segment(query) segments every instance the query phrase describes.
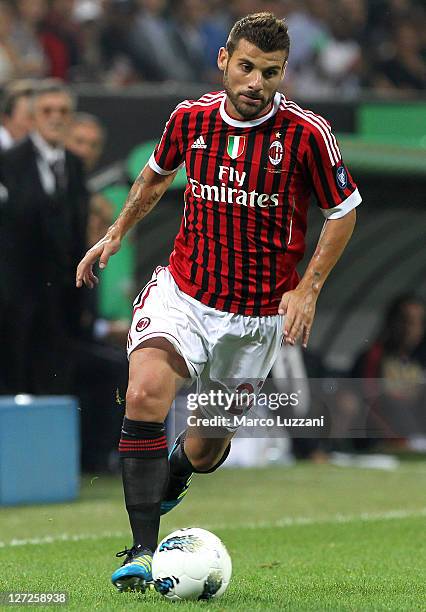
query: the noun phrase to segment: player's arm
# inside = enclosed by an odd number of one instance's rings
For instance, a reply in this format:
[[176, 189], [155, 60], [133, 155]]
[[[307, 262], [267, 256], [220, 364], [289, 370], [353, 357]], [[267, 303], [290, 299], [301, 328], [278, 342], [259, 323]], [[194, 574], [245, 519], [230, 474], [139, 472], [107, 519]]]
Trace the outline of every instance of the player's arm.
[[177, 172], [165, 175], [159, 174], [146, 165], [135, 181], [128, 195], [123, 208], [118, 218], [108, 230], [104, 237], [89, 249], [77, 267], [76, 280], [76, 287], [82, 287], [83, 283], [91, 288], [98, 283], [98, 279], [93, 272], [93, 265], [99, 258], [99, 267], [104, 268], [107, 264], [110, 257], [120, 249], [122, 239], [131, 228], [151, 211], [171, 184]]
[[328, 124], [324, 119], [318, 117], [310, 122], [310, 129], [306, 133], [306, 138], [301, 161], [302, 169], [306, 181], [310, 183], [318, 205], [327, 219], [314, 254], [302, 279], [294, 290], [284, 293], [281, 300], [278, 312], [286, 315], [284, 327], [284, 342], [293, 345], [302, 336], [302, 345], [306, 347], [312, 327], [318, 296], [329, 274], [339, 259], [353, 231], [356, 220], [355, 208], [363, 201], [357, 187], [343, 161], [338, 144]]
[[315, 251], [301, 280], [296, 288], [283, 294], [278, 310], [279, 314], [286, 315], [284, 329], [284, 342], [293, 345], [302, 336], [302, 345], [306, 348], [313, 323], [318, 296], [328, 276], [342, 254], [352, 234], [356, 221], [356, 210], [352, 209], [345, 216], [335, 219], [328, 219], [323, 228]]

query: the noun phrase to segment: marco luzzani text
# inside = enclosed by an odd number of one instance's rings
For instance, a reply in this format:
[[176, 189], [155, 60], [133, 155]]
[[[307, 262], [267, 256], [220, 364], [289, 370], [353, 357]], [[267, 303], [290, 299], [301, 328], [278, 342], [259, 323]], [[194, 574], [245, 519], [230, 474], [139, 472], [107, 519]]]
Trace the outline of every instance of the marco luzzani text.
[[324, 427], [324, 416], [313, 418], [287, 417], [278, 414], [273, 417], [250, 415], [246, 413], [254, 408], [264, 408], [274, 411], [284, 408], [293, 408], [299, 405], [299, 392], [289, 393], [255, 393], [227, 392], [220, 389], [202, 393], [189, 393], [186, 398], [188, 410], [193, 412], [198, 409], [203, 414], [203, 408], [217, 408], [220, 414], [208, 417], [197, 414], [191, 414], [187, 419], [187, 425], [194, 427], [226, 427], [230, 425], [248, 427]]

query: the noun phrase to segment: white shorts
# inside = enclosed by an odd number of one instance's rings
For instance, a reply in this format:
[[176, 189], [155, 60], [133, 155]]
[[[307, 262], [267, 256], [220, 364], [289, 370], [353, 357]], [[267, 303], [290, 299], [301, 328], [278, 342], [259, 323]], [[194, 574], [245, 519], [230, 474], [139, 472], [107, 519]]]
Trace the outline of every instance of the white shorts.
[[[250, 393], [258, 393], [272, 367], [282, 344], [284, 317], [280, 315], [248, 316], [221, 311], [203, 304], [180, 290], [173, 278], [168, 268], [159, 266], [155, 270], [150, 280], [135, 299], [132, 322], [129, 333], [127, 348], [128, 356], [146, 340], [158, 337], [165, 337], [184, 359], [188, 368], [192, 382], [197, 380], [197, 393], [206, 392], [218, 384], [224, 386], [229, 390], [229, 381], [237, 387], [249, 388]], [[205, 406], [201, 410], [207, 417], [220, 416], [229, 416], [219, 407]]]

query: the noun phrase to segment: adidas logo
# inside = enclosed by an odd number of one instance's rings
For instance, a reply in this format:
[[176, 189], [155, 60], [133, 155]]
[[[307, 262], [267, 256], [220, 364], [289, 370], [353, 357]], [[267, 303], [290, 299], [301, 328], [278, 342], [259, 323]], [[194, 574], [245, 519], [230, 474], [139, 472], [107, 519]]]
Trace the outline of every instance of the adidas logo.
[[204, 140], [203, 136], [201, 136], [195, 140], [191, 147], [193, 149], [206, 149], [207, 147], [207, 146]]

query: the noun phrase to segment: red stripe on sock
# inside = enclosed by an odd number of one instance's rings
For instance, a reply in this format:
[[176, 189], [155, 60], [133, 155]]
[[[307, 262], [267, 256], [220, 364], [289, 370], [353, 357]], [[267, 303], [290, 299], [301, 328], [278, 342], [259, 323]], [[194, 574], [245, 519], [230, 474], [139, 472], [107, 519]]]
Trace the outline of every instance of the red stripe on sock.
[[166, 439], [167, 438], [163, 437], [161, 438], [149, 440], [132, 440], [121, 438], [120, 442], [127, 444], [150, 445], [161, 444], [166, 443]]
[[165, 448], [167, 445], [166, 441], [160, 444], [124, 444], [120, 441], [120, 445], [124, 448]]
[[163, 452], [167, 453], [167, 447], [145, 448], [141, 448], [133, 447], [135, 448], [126, 447], [118, 446], [119, 453], [135, 453], [143, 455], [145, 454], [161, 452], [162, 454]]
[[119, 444], [119, 448], [125, 450], [155, 450], [165, 448], [167, 448], [167, 443], [165, 438], [152, 441], [138, 440], [125, 440], [121, 439]]
[[138, 441], [131, 441], [122, 439], [121, 442], [125, 443], [123, 444], [134, 445], [146, 445], [150, 446], [153, 445], [162, 444], [166, 443], [166, 439], [152, 442]]

